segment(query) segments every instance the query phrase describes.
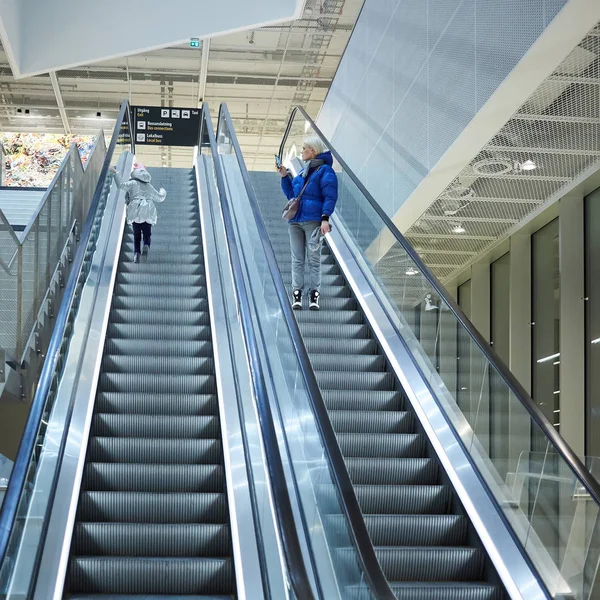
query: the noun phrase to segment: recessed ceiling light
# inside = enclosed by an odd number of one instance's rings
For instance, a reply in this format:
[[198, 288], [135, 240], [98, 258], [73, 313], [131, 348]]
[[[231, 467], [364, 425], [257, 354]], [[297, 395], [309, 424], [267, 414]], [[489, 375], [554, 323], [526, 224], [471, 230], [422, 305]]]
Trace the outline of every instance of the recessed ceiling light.
[[418, 274], [418, 271], [412, 267], [409, 267], [406, 271], [406, 275], [410, 275], [410, 276]]
[[458, 225], [454, 227], [453, 226], [452, 232], [456, 233], [457, 234], [461, 234], [466, 232], [466, 230], [462, 225]]
[[537, 167], [536, 163], [532, 160], [530, 159], [525, 161], [524, 161], [521, 166], [524, 171], [530, 171], [536, 169]]

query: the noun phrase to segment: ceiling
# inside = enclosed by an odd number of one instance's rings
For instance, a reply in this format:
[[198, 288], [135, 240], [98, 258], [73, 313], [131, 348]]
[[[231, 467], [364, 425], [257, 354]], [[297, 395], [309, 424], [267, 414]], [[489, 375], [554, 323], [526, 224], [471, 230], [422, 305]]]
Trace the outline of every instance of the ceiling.
[[[427, 264], [443, 282], [452, 280], [492, 246], [517, 230], [522, 223], [565, 195], [573, 186], [600, 169], [600, 24], [594, 27], [567, 57], [492, 138], [407, 231], [406, 236]], [[398, 269], [399, 249], [393, 247], [381, 262]]]
[[[48, 74], [15, 81], [4, 52], [0, 49], [0, 130], [87, 134], [94, 134], [102, 127], [106, 133], [112, 132], [121, 101], [127, 97], [133, 105], [195, 107], [202, 98], [209, 103], [215, 123], [219, 104], [227, 101], [249, 169], [270, 170], [293, 105], [300, 104], [314, 117], [318, 114], [360, 11], [364, 0], [307, 0], [302, 18], [290, 23], [222, 36], [201, 44], [201, 48], [190, 48], [188, 44], [56, 72], [56, 80]], [[191, 162], [192, 149], [172, 147], [138, 147], [138, 156], [149, 166], [189, 167]], [[203, 70], [203, 53], [209, 58]]]

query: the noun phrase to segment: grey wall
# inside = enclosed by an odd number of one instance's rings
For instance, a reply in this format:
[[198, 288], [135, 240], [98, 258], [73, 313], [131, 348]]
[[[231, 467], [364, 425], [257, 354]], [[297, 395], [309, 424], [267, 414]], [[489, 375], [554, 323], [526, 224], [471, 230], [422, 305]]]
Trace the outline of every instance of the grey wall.
[[567, 1], [565, 0], [382, 0], [365, 0], [365, 4], [320, 115], [317, 123], [390, 216], [394, 214], [436, 163]]

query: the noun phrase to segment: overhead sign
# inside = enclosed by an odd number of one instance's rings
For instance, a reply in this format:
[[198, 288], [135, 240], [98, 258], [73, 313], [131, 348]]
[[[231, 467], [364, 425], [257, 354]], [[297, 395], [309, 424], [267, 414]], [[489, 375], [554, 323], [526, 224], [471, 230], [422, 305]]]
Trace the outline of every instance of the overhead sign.
[[144, 145], [183, 146], [193, 147], [197, 145], [200, 125], [201, 109], [197, 108], [147, 107], [132, 107], [135, 145]]

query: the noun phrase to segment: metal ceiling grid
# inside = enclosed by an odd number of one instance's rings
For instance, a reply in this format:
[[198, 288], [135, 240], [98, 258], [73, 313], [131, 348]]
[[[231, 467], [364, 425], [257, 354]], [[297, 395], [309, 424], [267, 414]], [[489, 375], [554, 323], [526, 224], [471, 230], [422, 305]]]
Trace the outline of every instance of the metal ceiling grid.
[[[597, 24], [566, 59], [536, 91], [409, 229], [406, 235], [438, 277], [445, 280], [455, 276], [472, 262], [476, 256], [513, 232], [524, 219], [566, 193], [572, 183], [581, 176], [600, 167], [600, 24]], [[393, 251], [381, 260], [381, 269], [393, 269]]]

